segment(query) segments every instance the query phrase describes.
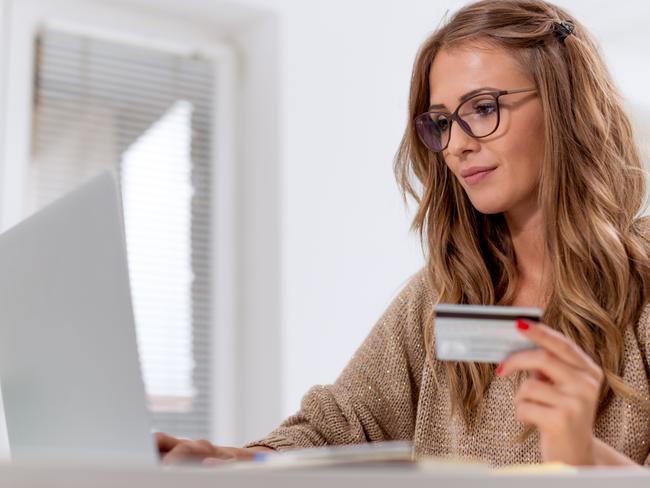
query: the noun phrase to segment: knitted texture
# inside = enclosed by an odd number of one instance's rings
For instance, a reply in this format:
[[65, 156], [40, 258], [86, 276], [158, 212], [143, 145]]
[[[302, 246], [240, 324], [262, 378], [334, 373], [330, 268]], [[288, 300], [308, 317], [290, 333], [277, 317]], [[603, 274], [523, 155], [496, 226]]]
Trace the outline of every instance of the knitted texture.
[[[277, 450], [394, 440], [413, 440], [417, 454], [483, 460], [495, 466], [541, 462], [537, 430], [523, 442], [520, 438], [526, 427], [515, 418], [514, 398], [517, 388], [516, 379], [494, 377], [485, 396], [483, 414], [471, 430], [457, 415], [452, 417], [446, 369], [441, 361], [425, 361], [423, 327], [432, 310], [435, 296], [426, 278], [425, 270], [420, 270], [407, 284], [384, 313], [333, 385], [312, 387], [302, 400], [300, 410], [285, 421], [265, 438], [248, 444], [266, 446]], [[594, 431], [597, 437], [640, 464], [650, 465], [650, 413], [616, 396], [597, 419]], [[645, 306], [635, 329], [626, 330], [623, 377], [627, 383], [650, 399], [650, 306]]]

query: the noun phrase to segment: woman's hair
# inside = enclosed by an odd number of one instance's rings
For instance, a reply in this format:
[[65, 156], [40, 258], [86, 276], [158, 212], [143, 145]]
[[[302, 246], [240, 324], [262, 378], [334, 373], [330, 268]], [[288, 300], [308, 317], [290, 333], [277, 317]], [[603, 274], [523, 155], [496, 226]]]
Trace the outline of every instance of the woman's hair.
[[[564, 10], [542, 0], [484, 0], [463, 7], [425, 41], [415, 59], [410, 89], [408, 125], [395, 158], [395, 172], [405, 197], [410, 194], [419, 206], [411, 227], [419, 232], [427, 260], [427, 276], [437, 294], [437, 303], [512, 304], [519, 279], [511, 236], [503, 214], [486, 215], [475, 210], [462, 187], [447, 166], [441, 153], [430, 152], [417, 138], [413, 117], [429, 109], [429, 72], [436, 54], [442, 49], [481, 44], [506, 49], [533, 79], [542, 103], [544, 124], [544, 152], [537, 198], [545, 220], [544, 229], [545, 249], [552, 263], [549, 295], [543, 321], [572, 339], [603, 368], [605, 379], [600, 401], [601, 411], [614, 394], [648, 407], [646, 400], [622, 380], [624, 333], [636, 333], [634, 328], [650, 291], [650, 247], [637, 216], [645, 199], [645, 176], [630, 124], [619, 95], [594, 43], [585, 28]], [[446, 367], [453, 409], [468, 422], [480, 414], [480, 405], [494, 373], [492, 365], [449, 362]], [[556, 34], [557, 23], [567, 21], [575, 26], [573, 33], [564, 39]], [[425, 328], [425, 340], [430, 360], [433, 321], [430, 317]]]

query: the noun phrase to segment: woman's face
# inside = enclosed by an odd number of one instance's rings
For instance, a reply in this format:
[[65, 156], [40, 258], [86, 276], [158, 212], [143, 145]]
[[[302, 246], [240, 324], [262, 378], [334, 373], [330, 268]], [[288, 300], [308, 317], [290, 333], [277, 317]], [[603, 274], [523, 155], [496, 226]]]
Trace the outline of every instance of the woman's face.
[[[536, 91], [504, 95], [499, 98], [500, 118], [498, 129], [493, 134], [481, 139], [473, 138], [463, 131], [457, 122], [452, 122], [449, 144], [443, 152], [445, 162], [461, 184], [475, 208], [485, 214], [504, 212], [530, 211], [536, 209], [537, 193], [544, 148], [543, 112], [540, 99]], [[523, 71], [516, 61], [507, 51], [485, 45], [442, 49], [436, 56], [429, 73], [430, 105], [443, 105], [440, 110], [453, 113], [466, 93], [484, 88], [488, 91], [522, 89], [536, 86], [533, 79]], [[479, 168], [487, 171], [475, 173]]]

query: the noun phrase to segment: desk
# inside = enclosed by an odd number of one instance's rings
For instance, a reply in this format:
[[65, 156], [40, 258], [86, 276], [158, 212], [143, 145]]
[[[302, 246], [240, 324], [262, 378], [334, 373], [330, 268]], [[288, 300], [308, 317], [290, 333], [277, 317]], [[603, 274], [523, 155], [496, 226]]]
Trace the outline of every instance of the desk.
[[627, 470], [594, 468], [581, 470], [577, 473], [534, 475], [521, 475], [462, 473], [446, 474], [403, 468], [358, 468], [299, 471], [276, 470], [234, 471], [220, 470], [216, 468], [136, 468], [53, 466], [18, 464], [0, 464], [0, 485], [4, 488], [45, 488], [54, 487], [77, 488], [217, 488], [260, 488], [431, 488], [435, 487], [526, 488], [607, 488], [650, 487], [650, 469]]

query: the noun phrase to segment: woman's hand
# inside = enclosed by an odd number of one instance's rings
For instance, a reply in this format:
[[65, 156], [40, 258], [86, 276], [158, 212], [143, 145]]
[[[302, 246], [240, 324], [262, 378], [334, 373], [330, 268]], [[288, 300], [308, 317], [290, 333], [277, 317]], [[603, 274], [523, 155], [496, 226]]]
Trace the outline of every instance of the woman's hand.
[[234, 461], [245, 461], [252, 460], [256, 452], [265, 451], [273, 451], [273, 449], [260, 446], [249, 448], [241, 448], [216, 446], [205, 440], [196, 440], [180, 439], [164, 433], [155, 433], [155, 438], [161, 458], [163, 464], [172, 464], [192, 462], [199, 462], [205, 465], [217, 465]]
[[538, 349], [514, 353], [504, 360], [495, 371], [498, 376], [508, 376], [518, 371], [527, 371], [533, 374], [521, 384], [515, 399], [516, 415], [520, 421], [535, 425], [540, 432], [541, 452], [544, 461], [558, 461], [575, 465], [592, 465], [596, 463], [598, 446], [593, 430], [604, 375], [600, 367], [572, 341], [562, 334], [543, 324], [519, 320], [517, 326], [520, 332], [538, 345]]

